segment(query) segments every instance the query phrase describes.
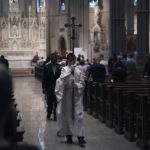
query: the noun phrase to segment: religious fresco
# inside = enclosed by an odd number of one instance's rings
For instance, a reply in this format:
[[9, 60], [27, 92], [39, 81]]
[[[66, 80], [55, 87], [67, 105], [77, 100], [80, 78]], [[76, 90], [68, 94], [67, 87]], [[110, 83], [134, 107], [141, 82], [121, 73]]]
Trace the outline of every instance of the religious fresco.
[[136, 50], [136, 35], [127, 35], [126, 38], [126, 51], [130, 53], [131, 52], [135, 52]]
[[99, 52], [100, 46], [100, 40], [98, 31], [95, 31], [94, 34], [94, 50], [95, 52]]

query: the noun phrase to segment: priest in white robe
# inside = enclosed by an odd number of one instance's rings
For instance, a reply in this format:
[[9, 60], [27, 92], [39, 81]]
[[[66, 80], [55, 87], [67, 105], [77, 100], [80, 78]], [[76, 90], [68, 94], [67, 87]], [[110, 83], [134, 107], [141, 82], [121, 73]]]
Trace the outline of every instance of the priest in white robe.
[[81, 67], [75, 66], [77, 67], [73, 66], [75, 57], [72, 53], [67, 55], [67, 61], [68, 65], [62, 68], [60, 78], [57, 79], [56, 83], [55, 92], [57, 100], [57, 115], [59, 131], [59, 135], [62, 136], [66, 136], [67, 138], [67, 143], [72, 143], [72, 136], [77, 136], [79, 141], [79, 145], [83, 146], [85, 143], [83, 132], [83, 93], [85, 85], [84, 79], [85, 75], [80, 68]]

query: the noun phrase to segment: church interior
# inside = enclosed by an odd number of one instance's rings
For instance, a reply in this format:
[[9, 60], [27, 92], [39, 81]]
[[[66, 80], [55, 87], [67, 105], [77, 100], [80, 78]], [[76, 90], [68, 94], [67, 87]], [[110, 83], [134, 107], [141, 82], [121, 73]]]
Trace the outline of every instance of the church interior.
[[[0, 0], [0, 91], [4, 90], [3, 85], [5, 81], [3, 72], [7, 72], [12, 80], [12, 86], [10, 90], [11, 107], [6, 119], [1, 115], [1, 111], [3, 103], [0, 102], [0, 149], [6, 144], [2, 138], [2, 131], [6, 133], [8, 137], [4, 137], [10, 142], [20, 145], [32, 145], [36, 147], [40, 150], [103, 150], [148, 150], [150, 146], [150, 94], [150, 87], [149, 83], [150, 79], [150, 42], [149, 38], [150, 32], [149, 28], [150, 8], [150, 0]], [[63, 68], [69, 61], [67, 55], [71, 53], [74, 54], [79, 62], [75, 64], [74, 71], [71, 70], [71, 75], [75, 76], [75, 67], [82, 64], [83, 60], [87, 68], [84, 77], [84, 91], [82, 92], [83, 100], [82, 106], [84, 111], [83, 120], [84, 135], [86, 141], [86, 145], [79, 144], [75, 136], [72, 144], [66, 143], [67, 137], [59, 135], [58, 125], [59, 123], [58, 119], [47, 118], [48, 96], [42, 84], [57, 84], [58, 79], [62, 77], [62, 72]], [[51, 74], [51, 72], [46, 70], [46, 66], [52, 64], [52, 73], [55, 77], [57, 67], [53, 65], [53, 54], [57, 54], [58, 63], [61, 67], [59, 76], [55, 79], [55, 83], [50, 82], [47, 73]], [[98, 81], [93, 78], [96, 71], [92, 71], [92, 66], [96, 67], [97, 61], [105, 68], [104, 81]], [[6, 70], [1, 65], [2, 59], [8, 60]], [[73, 97], [75, 92], [73, 87], [72, 93], [72, 114], [75, 101]], [[5, 99], [3, 92], [0, 92], [0, 100]], [[119, 75], [117, 73], [123, 68], [123, 70]], [[2, 127], [5, 121], [5, 127]], [[55, 111], [53, 109], [55, 118]], [[115, 60], [114, 64], [111, 63]]]

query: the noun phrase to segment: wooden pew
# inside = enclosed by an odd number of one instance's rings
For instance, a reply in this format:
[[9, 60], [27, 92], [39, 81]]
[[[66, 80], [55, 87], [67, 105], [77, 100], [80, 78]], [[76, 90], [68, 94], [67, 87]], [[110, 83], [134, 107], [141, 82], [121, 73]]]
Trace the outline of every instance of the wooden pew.
[[[99, 118], [102, 122], [106, 122], [106, 125], [111, 128], [114, 127], [116, 132], [122, 134], [120, 133], [124, 133], [125, 138], [126, 138], [130, 141], [135, 141], [136, 137], [137, 139], [137, 146], [143, 149], [147, 148], [149, 145], [148, 140], [149, 142], [150, 132], [150, 112], [148, 112], [149, 107], [150, 109], [150, 101], [148, 100], [145, 103], [148, 105], [144, 105], [137, 94], [138, 93], [143, 96], [146, 94], [148, 98], [146, 99], [149, 99], [150, 95], [150, 85], [147, 80], [142, 79], [135, 81], [131, 79], [124, 83], [112, 83], [109, 81], [103, 84], [99, 84], [95, 85], [90, 82], [91, 83], [87, 82], [88, 83], [88, 87], [86, 92], [86, 96], [88, 96], [87, 100], [88, 105], [87, 106], [89, 114], [93, 114], [96, 119], [98, 114]], [[146, 111], [148, 115], [145, 115], [144, 111], [145, 113]]]
[[114, 109], [114, 104], [113, 106], [114, 100], [114, 93], [113, 95], [114, 91], [114, 87], [112, 86], [107, 86], [107, 91], [106, 89], [107, 93], [106, 106], [106, 125], [111, 128], [113, 127], [113, 123]]
[[137, 140], [136, 142], [137, 146], [143, 150], [148, 150], [149, 148], [150, 131], [150, 99], [149, 95], [140, 95], [140, 111], [137, 116]]
[[106, 98], [107, 100], [106, 86], [105, 84], [99, 84], [98, 89], [97, 100], [98, 98], [98, 109], [97, 107], [98, 111], [99, 119], [101, 122], [105, 122], [106, 120]]

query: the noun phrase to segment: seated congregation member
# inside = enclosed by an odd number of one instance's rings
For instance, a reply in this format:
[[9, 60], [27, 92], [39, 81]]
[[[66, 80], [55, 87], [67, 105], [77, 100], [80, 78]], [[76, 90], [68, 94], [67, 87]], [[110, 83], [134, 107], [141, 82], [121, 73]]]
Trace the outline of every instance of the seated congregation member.
[[118, 61], [116, 64], [116, 65], [112, 73], [113, 77], [113, 81], [116, 82], [125, 82], [127, 74], [126, 72], [126, 68], [125, 67], [121, 61]]
[[47, 119], [50, 120], [51, 118], [52, 112], [54, 112], [54, 121], [58, 120], [57, 119], [56, 116], [56, 112], [57, 102], [55, 94], [55, 88], [56, 80], [59, 78], [60, 74], [60, 66], [57, 62], [57, 53], [53, 53], [52, 55], [51, 53], [51, 62], [45, 65], [44, 69], [43, 80], [42, 85], [43, 91], [46, 95], [47, 109]]
[[105, 77], [106, 73], [105, 66], [101, 64], [100, 63], [100, 59], [98, 56], [96, 59], [95, 57], [95, 62], [96, 60], [95, 64], [91, 65], [90, 69], [89, 70], [88, 79], [90, 76], [91, 74], [92, 76], [92, 78], [94, 82], [101, 82], [101, 83], [105, 82]]
[[150, 56], [145, 64], [144, 71], [144, 77], [150, 77]]
[[[8, 137], [6, 137], [6, 126], [7, 122], [9, 118], [9, 113], [12, 106], [11, 98], [12, 82], [12, 81], [7, 69], [4, 66], [0, 65], [0, 150], [38, 150], [38, 149], [32, 146], [23, 145], [19, 145], [15, 144], [12, 140], [8, 139]], [[11, 121], [9, 126], [11, 126], [13, 124], [13, 120]], [[10, 129], [8, 128], [7, 128], [8, 131]]]
[[83, 132], [83, 93], [85, 85], [84, 78], [85, 77], [83, 72], [82, 70], [83, 68], [79, 66], [74, 66], [75, 57], [74, 54], [70, 53], [67, 57], [67, 64], [66, 66], [62, 68], [60, 77], [57, 81], [56, 83], [55, 92], [57, 99], [57, 110], [58, 126], [59, 136], [66, 136], [67, 140], [67, 143], [70, 144], [72, 143], [72, 136], [77, 136], [78, 140], [80, 146], [85, 146], [84, 144], [86, 143], [84, 139]]

